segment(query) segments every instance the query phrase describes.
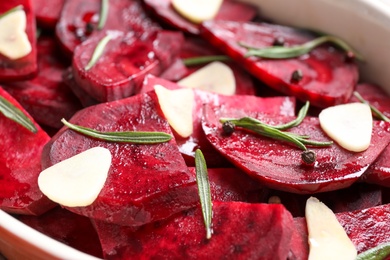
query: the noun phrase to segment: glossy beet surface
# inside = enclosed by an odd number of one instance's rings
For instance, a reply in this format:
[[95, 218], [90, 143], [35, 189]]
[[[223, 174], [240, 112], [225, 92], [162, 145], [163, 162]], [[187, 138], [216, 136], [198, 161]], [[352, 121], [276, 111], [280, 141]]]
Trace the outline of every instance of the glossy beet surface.
[[59, 40], [61, 45], [70, 58], [73, 53], [75, 47], [93, 35], [104, 33], [108, 30], [116, 30], [132, 33], [138, 38], [145, 39], [152, 33], [161, 28], [146, 16], [138, 0], [110, 0], [109, 10], [105, 26], [100, 30], [96, 29], [99, 21], [99, 17], [101, 2], [100, 0], [67, 0], [64, 5], [61, 15], [56, 27], [56, 35]]
[[[199, 200], [194, 178], [189, 172], [178, 150], [174, 140], [165, 143], [148, 145], [142, 144], [129, 144], [100, 141], [77, 133], [64, 127], [50, 142], [45, 148], [42, 159], [43, 167], [46, 168], [54, 164], [92, 147], [99, 146], [105, 147], [111, 151], [113, 157], [111, 166], [106, 184], [93, 204], [86, 207], [67, 208], [72, 211], [90, 217], [118, 224], [132, 226], [141, 225], [167, 217], [182, 210], [188, 209], [196, 204]], [[117, 101], [90, 107], [80, 111], [71, 119], [72, 123], [105, 132], [110, 131], [158, 131], [172, 134], [168, 124], [162, 115], [154, 93], [148, 93]]]
[[141, 258], [176, 259], [222, 259], [227, 256], [234, 259], [286, 259], [290, 248], [291, 237], [293, 230], [293, 220], [290, 214], [282, 205], [254, 204], [235, 202], [226, 203], [214, 202], [213, 207], [213, 234], [210, 240], [207, 240], [202, 214], [199, 208], [178, 214], [174, 217], [165, 221], [144, 226], [134, 233], [132, 229], [100, 223], [96, 225], [106, 259], [137, 259]]
[[104, 36], [100, 35], [94, 36], [78, 46], [75, 51], [75, 55], [73, 59], [73, 74], [76, 84], [91, 96], [101, 102], [112, 101], [128, 97], [138, 92], [144, 78], [148, 74], [159, 75], [173, 62], [178, 54], [183, 41], [182, 34], [178, 32], [160, 31], [146, 40], [139, 39], [135, 35], [116, 32], [118, 35], [107, 44], [102, 55], [94, 66], [88, 70], [85, 69], [91, 58], [97, 45], [101, 41]]
[[[295, 98], [283, 97], [263, 98], [254, 96], [240, 95], [239, 99], [235, 96], [229, 96], [221, 95], [199, 90], [194, 90], [195, 100], [193, 111], [193, 132], [189, 138], [183, 138], [175, 133], [174, 132], [177, 144], [187, 163], [187, 165], [194, 166], [195, 149], [201, 149], [209, 167], [226, 167], [229, 163], [212, 147], [204, 134], [201, 124], [201, 120], [203, 115], [203, 108], [204, 104], [209, 104], [217, 106], [226, 106], [239, 109], [240, 108], [244, 108], [253, 111], [261, 111], [264, 113], [279, 115], [287, 115], [292, 116], [295, 112]], [[153, 90], [154, 86], [159, 85], [172, 90], [180, 88], [180, 86], [174, 83], [161, 79], [149, 75], [145, 80], [141, 91], [148, 91]]]
[[68, 119], [77, 111], [81, 109], [81, 105], [71, 90], [64, 84], [62, 76], [67, 66], [62, 61], [58, 54], [58, 49], [55, 40], [49, 37], [41, 36], [37, 41], [39, 71], [38, 75], [33, 79], [26, 81], [20, 81], [4, 85], [4, 87], [29, 113], [37, 122], [43, 125], [58, 129], [64, 125], [60, 122], [62, 118]]
[[[219, 118], [239, 118], [248, 116], [256, 118], [272, 124], [286, 123], [292, 119], [291, 117], [268, 116], [243, 110], [206, 106], [204, 112], [203, 130], [205, 131], [207, 139], [212, 143], [214, 147], [233, 163], [264, 184], [276, 189], [297, 193], [315, 193], [329, 191], [348, 187], [354, 182], [358, 180], [370, 164], [374, 162], [390, 141], [390, 124], [383, 122], [375, 122], [370, 146], [366, 151], [358, 153], [348, 152], [336, 144], [324, 148], [308, 147], [317, 154], [317, 159], [314, 165], [307, 165], [302, 162], [301, 155], [302, 150], [282, 142], [273, 140], [238, 129], [231, 135], [223, 134]], [[320, 128], [318, 118], [307, 117], [299, 126], [288, 130], [301, 135], [308, 135], [314, 141], [329, 141]]]
[[[143, 1], [150, 11], [155, 15], [163, 22], [167, 24], [172, 27], [188, 33], [195, 34], [195, 35], [199, 34], [199, 25], [193, 23], [188, 20], [175, 11], [171, 4], [171, 0], [145, 0]], [[216, 15], [215, 20], [243, 21], [250, 21], [256, 16], [257, 12], [257, 8], [253, 6], [231, 0], [224, 0], [218, 14]]]
[[[301, 44], [314, 38], [307, 33], [292, 28], [263, 23], [252, 23], [221, 21], [207, 21], [202, 24], [202, 36], [215, 46], [223, 51], [240, 64], [251, 73], [272, 88], [288, 95], [293, 95], [303, 101], [309, 100], [313, 106], [326, 107], [341, 103], [345, 103], [350, 97], [358, 79], [358, 70], [356, 64], [346, 61], [344, 53], [328, 46], [316, 48], [308, 54], [297, 58], [276, 60], [274, 59], [264, 59], [253, 57], [245, 57], [247, 49], [241, 46], [240, 43], [259, 48], [272, 46], [274, 41], [278, 37], [283, 37], [286, 45], [294, 45]], [[300, 70], [304, 77], [298, 82], [292, 81], [292, 75], [295, 70]]]
[[[38, 129], [38, 133], [33, 133], [6, 117], [0, 112], [0, 188], [0, 209], [10, 213], [40, 215], [56, 205], [47, 199], [40, 191], [38, 187], [37, 180], [39, 174], [41, 170], [41, 154], [43, 147], [51, 138], [35, 123], [35, 125]], [[0, 96], [8, 100], [27, 115], [27, 113], [16, 100], [11, 97], [6, 91], [0, 88]], [[32, 120], [32, 116], [27, 116]]]
[[36, 74], [38, 69], [37, 62], [36, 37], [36, 30], [35, 17], [33, 11], [32, 0], [7, 0], [1, 2], [0, 7], [0, 15], [11, 9], [21, 4], [26, 14], [26, 29], [25, 31], [32, 48], [31, 52], [25, 56], [15, 60], [11, 60], [0, 53], [0, 81], [11, 81], [28, 79], [34, 77]]

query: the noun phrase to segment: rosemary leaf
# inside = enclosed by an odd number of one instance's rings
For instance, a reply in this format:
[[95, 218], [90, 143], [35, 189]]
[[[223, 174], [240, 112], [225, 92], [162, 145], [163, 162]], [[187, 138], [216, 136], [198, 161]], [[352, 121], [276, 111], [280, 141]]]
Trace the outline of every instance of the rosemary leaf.
[[223, 55], [216, 55], [212, 56], [202, 56], [190, 58], [183, 59], [183, 61], [184, 65], [189, 66], [193, 66], [200, 65], [216, 61], [229, 61], [231, 60], [229, 56]]
[[211, 225], [212, 223], [212, 207], [210, 187], [208, 176], [207, 167], [205, 159], [200, 149], [195, 150], [196, 181], [197, 180], [198, 189], [203, 216], [206, 230], [206, 238], [210, 240], [212, 233]]
[[20, 10], [23, 10], [23, 8], [24, 10], [23, 5], [19, 5], [17, 6], [16, 6], [12, 8], [1, 14], [0, 15], [0, 19], [8, 15], [13, 12]]
[[359, 254], [356, 258], [356, 260], [382, 260], [387, 259], [388, 256], [390, 256], [390, 243], [385, 243], [377, 246]]
[[66, 121], [64, 118], [60, 121], [69, 128], [77, 132], [87, 136], [106, 141], [115, 142], [121, 142], [139, 144], [154, 144], [166, 142], [172, 139], [172, 136], [166, 133], [162, 132], [143, 132], [135, 131], [113, 132], [102, 132], [81, 126], [75, 125]]
[[95, 49], [89, 62], [85, 68], [86, 72], [87, 71], [93, 67], [97, 62], [103, 53], [104, 50], [107, 44], [112, 38], [113, 37], [109, 34], [107, 34], [97, 45]]
[[294, 46], [275, 46], [262, 48], [258, 48], [251, 46], [249, 46], [243, 43], [238, 43], [242, 46], [248, 49], [248, 51], [246, 54], [247, 57], [251, 56], [255, 56], [264, 58], [275, 59], [280, 59], [295, 58], [308, 53], [315, 48], [327, 42], [332, 43], [344, 50], [344, 51], [353, 53], [356, 58], [360, 60], [364, 60], [364, 58], [350, 46], [345, 42], [339, 38], [329, 35], [325, 35], [312, 40], [303, 44]]
[[24, 127], [30, 131], [34, 133], [37, 133], [37, 129], [34, 124], [21, 110], [16, 107], [10, 102], [3, 97], [0, 96], [0, 112], [6, 117], [10, 119]]
[[280, 130], [285, 130], [299, 125], [303, 120], [306, 116], [310, 105], [310, 103], [308, 100], [303, 107], [302, 107], [298, 113], [298, 116], [293, 120], [285, 124], [274, 126], [276, 128]]
[[100, 30], [104, 28], [107, 18], [108, 14], [109, 4], [109, 0], [101, 0], [101, 5], [99, 18], [99, 22], [97, 28]]
[[354, 93], [353, 93], [356, 98], [362, 103], [369, 105], [370, 108], [375, 117], [376, 117], [381, 120], [388, 122], [390, 122], [390, 119], [382, 113], [376, 108], [370, 104], [369, 103], [369, 102], [364, 99], [356, 90]]

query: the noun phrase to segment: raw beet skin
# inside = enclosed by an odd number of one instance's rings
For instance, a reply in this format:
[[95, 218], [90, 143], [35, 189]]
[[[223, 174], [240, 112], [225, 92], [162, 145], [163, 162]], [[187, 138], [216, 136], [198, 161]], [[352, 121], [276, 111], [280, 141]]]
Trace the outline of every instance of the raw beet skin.
[[[235, 108], [205, 106], [204, 113], [203, 129], [207, 138], [213, 146], [236, 166], [242, 169], [254, 178], [274, 189], [297, 193], [316, 193], [330, 191], [348, 187], [360, 178], [364, 172], [375, 160], [389, 143], [390, 139], [390, 124], [383, 122], [374, 122], [371, 143], [368, 149], [362, 152], [356, 153], [345, 150], [335, 143], [331, 146], [322, 148], [308, 147], [317, 154], [317, 161], [312, 165], [307, 165], [302, 162], [301, 156], [302, 150], [286, 143], [274, 140], [243, 130], [238, 129], [231, 135], [223, 134], [219, 118], [239, 118], [247, 116], [259, 119], [274, 125], [288, 122], [294, 118], [278, 116], [269, 117], [265, 115]], [[302, 135], [310, 136], [311, 140], [324, 141], [329, 141], [321, 129], [317, 117], [306, 117], [302, 123], [289, 131]]]
[[[274, 40], [279, 37], [283, 37], [285, 41], [285, 45], [291, 46], [304, 43], [315, 38], [308, 33], [292, 28], [263, 23], [252, 23], [221, 21], [207, 21], [202, 24], [201, 35], [216, 47], [223, 51], [240, 64], [249, 72], [272, 88], [285, 94], [294, 96], [300, 100], [304, 101], [309, 100], [313, 106], [326, 107], [347, 102], [353, 91], [358, 79], [358, 70], [357, 65], [353, 62], [346, 61], [344, 53], [329, 46], [318, 47], [309, 53], [298, 58], [284, 59], [264, 59], [256, 57], [245, 57], [247, 49], [239, 44], [242, 43], [259, 48], [269, 47], [273, 45]], [[298, 83], [291, 80], [293, 72], [300, 69], [304, 77]]]
[[97, 34], [103, 34], [108, 30], [117, 30], [126, 33], [132, 33], [136, 38], [145, 39], [161, 28], [148, 17], [147, 17], [138, 0], [110, 0], [107, 18], [104, 28], [100, 30], [97, 29], [101, 4], [101, 0], [67, 0], [63, 7], [60, 18], [56, 26], [56, 34], [60, 44], [68, 56], [71, 57], [76, 46], [90, 37]]
[[[193, 23], [182, 16], [173, 8], [171, 4], [171, 0], [145, 0], [143, 1], [148, 9], [163, 22], [172, 27], [195, 35], [199, 34], [199, 25]], [[254, 6], [236, 1], [228, 0], [224, 0], [221, 7], [219, 11], [214, 19], [217, 20], [244, 21], [250, 21], [256, 16], [257, 12], [257, 8]]]
[[52, 238], [76, 249], [94, 256], [102, 258], [102, 251], [97, 234], [89, 218], [71, 212], [60, 207], [57, 207], [38, 217], [34, 216], [17, 216], [18, 220], [44, 234]]
[[287, 259], [294, 223], [290, 214], [281, 204], [252, 204], [237, 202], [213, 202], [213, 217], [212, 221], [213, 233], [211, 239], [206, 240], [206, 233], [201, 211], [199, 207], [176, 215], [168, 220], [143, 226], [135, 232], [130, 228], [97, 222], [96, 226], [101, 242], [105, 259], [230, 259]]
[[27, 36], [32, 48], [31, 52], [25, 56], [16, 60], [12, 60], [0, 54], [0, 81], [4, 82], [7, 81], [12, 81], [29, 79], [35, 76], [38, 70], [37, 61], [36, 38], [36, 29], [35, 18], [32, 4], [32, 0], [9, 0], [5, 1], [1, 1], [0, 6], [0, 15], [11, 9], [21, 4], [26, 14], [26, 31]]
[[[34, 123], [38, 130], [35, 134], [31, 132], [22, 126], [6, 117], [0, 112], [0, 205], [0, 209], [10, 213], [40, 215], [56, 205], [46, 198], [40, 191], [38, 187], [37, 178], [41, 171], [41, 153], [44, 146], [51, 138], [35, 123]], [[34, 122], [33, 120], [15, 99], [14, 99], [4, 90], [0, 87], [0, 96], [11, 102], [14, 106], [18, 108], [30, 118]]]
[[[281, 97], [263, 98], [254, 96], [240, 95], [239, 97], [235, 96], [226, 96], [200, 90], [194, 90], [195, 98], [195, 106], [193, 109], [193, 132], [191, 136], [187, 138], [183, 138], [174, 132], [177, 144], [186, 161], [187, 165], [194, 166], [195, 149], [201, 149], [205, 157], [208, 167], [225, 167], [230, 164], [227, 160], [218, 153], [210, 144], [203, 132], [201, 124], [201, 119], [203, 115], [203, 109], [204, 104], [211, 104], [215, 106], [227, 106], [238, 109], [243, 108], [253, 111], [262, 111], [263, 113], [285, 115], [293, 116], [295, 112], [295, 99], [288, 97]], [[159, 85], [172, 90], [181, 88], [180, 86], [172, 82], [148, 75], [145, 79], [141, 92], [153, 90], [155, 85]]]
[[62, 76], [66, 68], [61, 59], [58, 55], [58, 51], [55, 40], [49, 37], [41, 36], [38, 40], [37, 46], [39, 57], [38, 55], [39, 72], [37, 76], [31, 80], [8, 83], [3, 88], [12, 95], [29, 113], [37, 122], [43, 125], [58, 129], [64, 125], [60, 122], [62, 118], [68, 119], [77, 111], [81, 108], [81, 104], [69, 88], [63, 83]]
[[183, 39], [182, 34], [177, 32], [160, 31], [146, 41], [138, 39], [133, 34], [122, 34], [109, 41], [104, 50], [104, 52], [95, 65], [89, 70], [85, 70], [97, 45], [104, 35], [100, 34], [92, 37], [78, 46], [75, 51], [72, 68], [75, 82], [86, 92], [94, 98], [102, 102], [117, 100], [128, 97], [138, 92], [144, 78], [148, 74], [159, 75], [175, 61], [175, 56], [178, 55]]
[[[130, 144], [100, 141], [77, 133], [64, 127], [44, 148], [42, 159], [43, 169], [92, 147], [100, 146], [109, 149], [113, 157], [106, 184], [93, 204], [85, 207], [67, 207], [70, 211], [90, 217], [121, 225], [136, 226], [165, 218], [178, 212], [194, 206], [199, 200], [195, 179], [186, 166], [174, 140], [160, 144]], [[118, 101], [110, 102], [86, 108], [78, 112], [70, 121], [75, 124], [105, 132], [120, 131], [159, 131], [172, 134], [170, 128], [159, 107], [155, 93], [151, 92]]]

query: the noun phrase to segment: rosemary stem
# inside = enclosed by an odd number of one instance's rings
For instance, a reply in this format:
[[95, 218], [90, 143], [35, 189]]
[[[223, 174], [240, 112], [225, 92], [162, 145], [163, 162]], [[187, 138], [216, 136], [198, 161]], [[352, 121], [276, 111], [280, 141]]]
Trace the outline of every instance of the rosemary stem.
[[216, 61], [229, 61], [231, 60], [229, 56], [223, 55], [213, 55], [209, 56], [202, 56], [190, 58], [183, 59], [183, 61], [184, 65], [189, 66], [193, 66], [200, 65]]
[[361, 102], [365, 104], [369, 105], [370, 108], [375, 117], [376, 117], [381, 120], [388, 122], [390, 122], [390, 119], [382, 113], [375, 107], [373, 106], [367, 101], [356, 91], [353, 93], [356, 98]]

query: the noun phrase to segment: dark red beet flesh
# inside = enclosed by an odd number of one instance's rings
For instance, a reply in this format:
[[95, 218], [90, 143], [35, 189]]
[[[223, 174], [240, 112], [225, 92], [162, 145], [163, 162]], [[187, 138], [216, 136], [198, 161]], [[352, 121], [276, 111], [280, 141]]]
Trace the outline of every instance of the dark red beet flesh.
[[[164, 218], [193, 206], [199, 201], [194, 177], [188, 170], [183, 159], [178, 150], [174, 140], [161, 144], [143, 145], [116, 143], [96, 140], [77, 133], [64, 127], [45, 147], [42, 157], [42, 162], [44, 169], [52, 165], [92, 147], [98, 146], [105, 147], [111, 151], [113, 158], [107, 181], [95, 202], [89, 206], [83, 207], [67, 208], [73, 212], [94, 218], [118, 224], [132, 226], [141, 225]], [[119, 101], [106, 103], [86, 108], [80, 111], [71, 119], [72, 123], [101, 131], [159, 131], [171, 134], [171, 130], [158, 105], [156, 95], [152, 92]]]
[[38, 26], [39, 26], [46, 29], [54, 30], [57, 23], [60, 17], [60, 16], [65, 0], [49, 0], [51, 1], [43, 0], [34, 0], [33, 2], [35, 15]]
[[[263, 23], [251, 23], [219, 21], [207, 21], [202, 24], [201, 35], [216, 47], [223, 51], [235, 60], [256, 77], [260, 79], [270, 87], [288, 95], [292, 95], [303, 101], [309, 100], [313, 106], [326, 107], [347, 102], [353, 91], [358, 79], [358, 70], [356, 64], [352, 62], [346, 62], [344, 53], [328, 46], [316, 48], [308, 54], [297, 58], [276, 60], [277, 59], [263, 59], [254, 57], [246, 58], [245, 55], [247, 50], [238, 43], [244, 43], [248, 45], [260, 48], [272, 46], [274, 40], [278, 37], [283, 37], [287, 45], [293, 45], [305, 43], [314, 37], [296, 29]], [[304, 77], [298, 83], [291, 80], [293, 72], [300, 69]]]
[[1, 1], [0, 8], [0, 14], [1, 14], [21, 4], [26, 14], [26, 32], [27, 36], [32, 48], [31, 52], [25, 56], [16, 60], [12, 60], [0, 54], [0, 81], [4, 82], [7, 81], [12, 81], [29, 79], [35, 76], [38, 70], [37, 61], [36, 38], [36, 31], [35, 18], [32, 4], [32, 0], [8, 0], [4, 1]]
[[[183, 17], [178, 13], [174, 9], [171, 4], [171, 0], [144, 0], [145, 4], [151, 12], [155, 15], [163, 22], [172, 27], [195, 35], [199, 34], [199, 25], [195, 24]], [[223, 1], [223, 2], [219, 12], [214, 19], [217, 20], [240, 21], [250, 21], [256, 16], [257, 12], [257, 8], [248, 4], [241, 3], [236, 1], [228, 0]]]
[[[201, 119], [203, 115], [203, 109], [204, 104], [211, 104], [217, 106], [227, 106], [238, 109], [243, 108], [253, 111], [261, 111], [264, 113], [279, 115], [287, 115], [292, 116], [295, 112], [295, 98], [285, 97], [262, 98], [254, 96], [240, 95], [238, 99], [237, 96], [226, 96], [199, 90], [195, 90], [195, 106], [193, 110], [193, 133], [189, 138], [184, 138], [175, 133], [175, 137], [180, 151], [183, 155], [188, 166], [194, 166], [194, 158], [196, 149], [201, 149], [209, 167], [225, 167], [229, 164], [210, 144], [203, 132], [201, 124]], [[160, 85], [168, 89], [177, 89], [181, 87], [175, 83], [151, 76], [148, 76], [145, 80], [141, 92], [153, 90], [155, 85]]]
[[[240, 118], [246, 116], [260, 119], [271, 124], [278, 124], [290, 121], [291, 117], [275, 116], [271, 117], [243, 110], [205, 106], [203, 128], [207, 138], [215, 148], [235, 165], [263, 183], [274, 189], [297, 193], [316, 193], [346, 188], [359, 179], [364, 172], [375, 160], [381, 153], [390, 141], [390, 128], [388, 123], [380, 122], [374, 122], [371, 144], [366, 151], [358, 153], [349, 152], [336, 144], [322, 148], [308, 147], [318, 155], [314, 165], [307, 165], [302, 162], [301, 156], [302, 150], [282, 142], [270, 139], [242, 130], [237, 130], [230, 136], [223, 134], [219, 118]], [[318, 118], [306, 117], [302, 123], [289, 131], [302, 135], [308, 135], [312, 140], [323, 141], [329, 141], [319, 126]]]
[[282, 205], [252, 204], [237, 202], [224, 203], [220, 202], [213, 202], [213, 234], [210, 240], [206, 239], [205, 227], [200, 209], [198, 208], [178, 214], [169, 220], [144, 226], [135, 232], [131, 229], [98, 222], [96, 224], [103, 250], [105, 259], [148, 259], [152, 258], [161, 259], [221, 259], [225, 258], [240, 259], [287, 259], [294, 224], [291, 215]]
[[99, 42], [104, 36], [100, 34], [92, 37], [78, 46], [75, 51], [73, 62], [73, 75], [76, 83], [86, 92], [94, 98], [102, 102], [117, 100], [130, 96], [137, 92], [141, 85], [144, 78], [147, 74], [159, 75], [174, 61], [183, 41], [182, 34], [177, 32], [162, 31], [145, 41], [141, 40], [130, 34], [123, 34], [110, 41], [106, 46], [103, 54], [94, 66], [89, 70], [84, 70], [89, 62], [96, 47]]
[[[41, 171], [41, 153], [45, 144], [49, 141], [50, 137], [36, 124], [38, 132], [34, 134], [22, 126], [6, 117], [0, 112], [0, 205], [0, 209], [10, 213], [40, 215], [56, 205], [47, 199], [39, 190], [37, 180], [38, 176]], [[4, 90], [0, 87], [0, 96], [8, 100], [27, 115], [27, 112]], [[32, 120], [31, 116], [27, 116]]]
[[38, 217], [32, 216], [17, 216], [18, 220], [44, 234], [54, 239], [81, 251], [94, 256], [102, 258], [102, 250], [100, 246], [99, 239], [90, 219], [84, 216], [78, 215], [60, 207], [57, 207]]
[[75, 96], [67, 86], [63, 82], [62, 76], [66, 67], [58, 55], [58, 51], [54, 39], [47, 37], [40, 37], [37, 44], [38, 54], [39, 74], [34, 78], [27, 81], [20, 81], [4, 85], [4, 89], [12, 95], [29, 113], [38, 123], [57, 129], [63, 126], [61, 122], [62, 118], [68, 119], [77, 111], [81, 109], [81, 105]]
[[[99, 16], [101, 0], [67, 0], [64, 5], [62, 10], [61, 15], [56, 27], [56, 35], [61, 45], [69, 57], [71, 57], [76, 46], [87, 39], [92, 35], [104, 33], [108, 30], [117, 30], [126, 33], [133, 33], [135, 38], [145, 39], [161, 27], [151, 21], [144, 12], [138, 0], [110, 0], [109, 11], [104, 29], [100, 30], [96, 30], [99, 20]], [[92, 31], [88, 30], [92, 27]]]

